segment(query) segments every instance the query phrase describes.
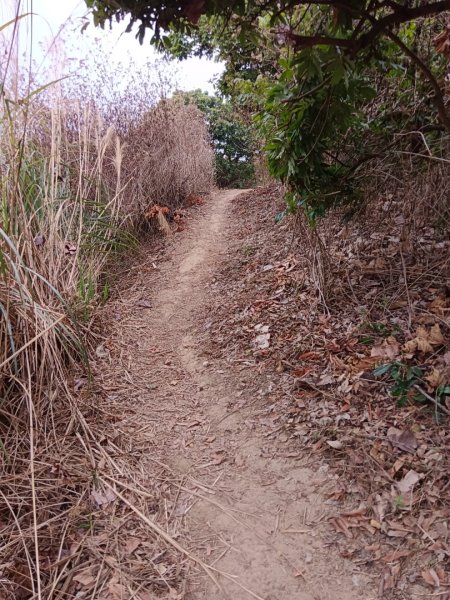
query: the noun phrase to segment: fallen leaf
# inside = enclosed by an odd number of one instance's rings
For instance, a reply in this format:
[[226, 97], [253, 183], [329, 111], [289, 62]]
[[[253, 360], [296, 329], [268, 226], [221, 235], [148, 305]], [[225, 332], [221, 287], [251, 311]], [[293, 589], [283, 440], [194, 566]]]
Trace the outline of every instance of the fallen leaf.
[[381, 464], [384, 462], [384, 454], [381, 450], [379, 444], [375, 443], [372, 447], [369, 453], [370, 456], [376, 461]]
[[333, 376], [326, 374], [324, 374], [317, 380], [316, 385], [320, 387], [335, 384], [336, 380]]
[[435, 389], [441, 385], [445, 385], [450, 383], [450, 367], [446, 367], [442, 369], [433, 368], [431, 372], [423, 378], [430, 384], [428, 385]]
[[410, 532], [407, 530], [393, 529], [391, 529], [387, 531], [387, 535], [390, 537], [401, 538], [405, 538]]
[[435, 568], [436, 573], [441, 583], [445, 583], [447, 580], [447, 574], [443, 567], [439, 565], [438, 564]]
[[332, 526], [339, 532], [343, 533], [348, 539], [352, 539], [353, 535], [348, 526], [344, 518], [336, 517], [335, 518], [331, 518], [329, 521]]
[[419, 482], [421, 478], [419, 474], [413, 470], [410, 470], [404, 477], [403, 479], [396, 484], [398, 489], [401, 493], [407, 493], [413, 488], [415, 484]]
[[384, 594], [384, 592], [394, 587], [394, 579], [389, 568], [385, 568], [382, 574], [379, 585], [378, 592], [379, 597], [382, 597]]
[[361, 507], [357, 508], [347, 511], [341, 513], [341, 516], [350, 517], [361, 517], [366, 514], [367, 510], [368, 509], [364, 506], [359, 506]]
[[218, 465], [219, 465], [226, 461], [227, 458], [225, 452], [223, 451], [217, 451], [213, 456], [213, 464]]
[[336, 449], [338, 450], [343, 448], [343, 443], [337, 440], [327, 440], [327, 443], [331, 448]]
[[363, 372], [367, 370], [372, 370], [379, 361], [378, 357], [374, 356], [370, 356], [372, 357], [366, 357], [360, 360], [353, 366], [353, 370], [356, 372]]
[[402, 469], [404, 465], [404, 460], [405, 459], [401, 458], [395, 461], [392, 467], [393, 474], [394, 473], [396, 473]]
[[402, 348], [403, 351], [408, 354], [413, 354], [417, 351], [425, 353], [431, 353], [434, 351], [433, 346], [439, 346], [444, 344], [444, 339], [440, 329], [439, 324], [434, 324], [428, 332], [424, 326], [419, 326], [417, 329], [415, 338], [405, 343]]
[[433, 587], [440, 587], [440, 581], [438, 576], [436, 572], [433, 568], [431, 568], [427, 570], [423, 570], [421, 573], [422, 577], [426, 583]]
[[[312, 369], [305, 367], [301, 367], [303, 368], [298, 368], [291, 371], [291, 375], [294, 377], [298, 378], [302, 378], [311, 373]], [[302, 382], [298, 382], [299, 386]]]
[[401, 558], [405, 558], [411, 555], [412, 553], [411, 551], [405, 550], [396, 550], [387, 554], [383, 557], [383, 561], [387, 563], [390, 562], [395, 562], [401, 559]]
[[348, 369], [348, 367], [346, 363], [341, 359], [337, 356], [333, 355], [330, 355], [330, 363], [334, 369], [341, 371], [344, 371]]
[[370, 525], [374, 528], [380, 530], [381, 528], [381, 523], [378, 521], [374, 519], [371, 519], [370, 521]]
[[368, 267], [375, 270], [382, 270], [386, 268], [386, 262], [384, 258], [382, 257], [377, 257], [369, 263]]
[[142, 541], [138, 538], [134, 537], [129, 537], [125, 545], [125, 550], [127, 554], [131, 554], [141, 545]]
[[260, 349], [267, 349], [270, 345], [270, 340], [271, 334], [269, 333], [265, 333], [258, 335], [254, 340], [254, 345], [258, 347]]
[[125, 586], [120, 582], [118, 574], [115, 574], [109, 581], [107, 586], [107, 590], [109, 595], [107, 600], [125, 600], [128, 596], [127, 590]]
[[437, 322], [436, 324], [431, 327], [429, 335], [429, 340], [432, 345], [436, 346], [440, 346], [445, 344], [445, 340], [441, 331], [440, 326]]
[[379, 345], [372, 348], [371, 352], [371, 356], [376, 358], [392, 360], [398, 357], [400, 353], [400, 349], [399, 344], [396, 339], [392, 335], [386, 339]]
[[398, 448], [403, 451], [411, 453], [414, 453], [418, 446], [417, 440], [414, 434], [411, 430], [404, 430], [402, 431], [394, 427], [390, 427], [387, 433], [387, 437], [393, 446]]
[[342, 349], [340, 345], [335, 341], [337, 340], [328, 340], [325, 345], [325, 349], [330, 351], [331, 352], [340, 352]]
[[106, 506], [115, 500], [116, 496], [112, 490], [108, 488], [104, 491], [96, 490], [92, 490], [91, 497], [97, 505], [97, 506], [102, 507]]
[[94, 574], [93, 568], [92, 567], [78, 573], [73, 577], [73, 581], [77, 582], [86, 587], [92, 586], [95, 582], [97, 578]]

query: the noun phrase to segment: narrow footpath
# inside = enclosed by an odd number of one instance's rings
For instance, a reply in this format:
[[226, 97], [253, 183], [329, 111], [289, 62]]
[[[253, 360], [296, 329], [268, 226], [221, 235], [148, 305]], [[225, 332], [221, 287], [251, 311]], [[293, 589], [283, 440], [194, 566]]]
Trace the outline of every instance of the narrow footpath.
[[[168, 512], [184, 522], [177, 541], [212, 569], [209, 577], [194, 562], [178, 598], [185, 600], [249, 600], [370, 600], [377, 597], [371, 576], [340, 555], [327, 531], [326, 521], [334, 508], [326, 497], [327, 487], [333, 484], [332, 475], [311, 457], [283, 456], [251, 417], [270, 389], [271, 382], [234, 362], [219, 360], [209, 354], [202, 343], [208, 328], [205, 313], [208, 298], [216, 283], [217, 270], [229, 252], [229, 241], [233, 233], [231, 203], [240, 191], [223, 191], [203, 206], [193, 210], [186, 229], [168, 241], [164, 259], [157, 263], [151, 258], [140, 268], [135, 267], [127, 273], [127, 287], [114, 302], [118, 324], [113, 326], [115, 338], [121, 349], [113, 354], [114, 372], [119, 373], [124, 385], [116, 394], [122, 394], [125, 412], [128, 401], [150, 441], [147, 448], [140, 447], [139, 469], [145, 473], [146, 464], [157, 461], [168, 466], [181, 482]], [[187, 494], [194, 481], [197, 494]]]

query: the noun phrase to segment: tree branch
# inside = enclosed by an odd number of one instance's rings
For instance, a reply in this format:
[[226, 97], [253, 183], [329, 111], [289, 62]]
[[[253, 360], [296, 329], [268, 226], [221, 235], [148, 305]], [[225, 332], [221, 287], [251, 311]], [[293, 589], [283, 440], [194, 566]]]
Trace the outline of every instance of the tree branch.
[[402, 24], [418, 18], [432, 16], [450, 9], [450, 0], [442, 0], [417, 7], [404, 7], [396, 4], [394, 9], [393, 3], [388, 3], [393, 12], [379, 20], [371, 15], [373, 25], [371, 30], [367, 33], [361, 36], [355, 43], [355, 50], [357, 51], [368, 47], [375, 39], [378, 35], [390, 27]]
[[285, 35], [287, 39], [292, 41], [296, 50], [297, 49], [311, 47], [318, 45], [326, 45], [347, 48], [353, 48], [354, 44], [350, 39], [337, 38], [333, 38], [325, 36], [303, 36], [295, 34], [291, 32], [286, 32]]
[[404, 44], [400, 38], [392, 32], [386, 30], [385, 35], [391, 39], [417, 66], [428, 80], [435, 93], [434, 100], [441, 122], [450, 134], [450, 117], [447, 111], [445, 104], [443, 93], [436, 79], [427, 65], [421, 60], [419, 56], [412, 51], [409, 47]]

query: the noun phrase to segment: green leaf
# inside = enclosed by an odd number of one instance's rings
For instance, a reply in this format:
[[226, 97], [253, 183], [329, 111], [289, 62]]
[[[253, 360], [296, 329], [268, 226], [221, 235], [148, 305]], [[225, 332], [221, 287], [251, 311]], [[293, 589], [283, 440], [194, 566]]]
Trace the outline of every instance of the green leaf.
[[392, 363], [388, 363], [390, 364], [385, 364], [381, 365], [374, 369], [373, 373], [375, 377], [380, 377], [386, 374], [387, 373], [392, 369], [393, 365]]
[[441, 397], [443, 396], [450, 395], [450, 386], [448, 385], [441, 385], [437, 388], [436, 392], [437, 396]]
[[336, 57], [329, 65], [329, 70], [331, 74], [331, 85], [334, 86], [341, 82], [345, 78], [346, 70], [342, 60], [340, 57]]

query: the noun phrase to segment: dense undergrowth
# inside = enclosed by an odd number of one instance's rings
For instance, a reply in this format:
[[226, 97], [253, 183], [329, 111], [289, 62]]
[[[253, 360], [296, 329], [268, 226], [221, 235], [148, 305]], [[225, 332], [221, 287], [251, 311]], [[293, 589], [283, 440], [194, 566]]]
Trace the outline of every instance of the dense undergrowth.
[[[0, 407], [0, 467], [3, 475], [0, 492], [1, 598], [37, 598], [66, 597], [73, 531], [88, 526], [98, 465], [91, 448], [97, 446], [101, 424], [94, 432], [89, 425], [96, 411], [86, 390], [90, 387], [89, 354], [96, 344], [91, 325], [97, 309], [109, 296], [108, 265], [133, 246], [136, 235], [149, 225], [142, 215], [153, 205], [164, 204], [174, 211], [192, 194], [208, 194], [213, 182], [213, 160], [205, 123], [198, 108], [168, 100], [155, 83], [131, 95], [124, 85], [122, 92], [107, 96], [105, 78], [102, 97], [97, 94], [89, 74], [90, 90], [82, 78], [33, 89], [32, 73], [11, 72], [14, 61], [4, 61], [0, 114]], [[13, 44], [5, 49], [6, 57], [13, 53]]]

